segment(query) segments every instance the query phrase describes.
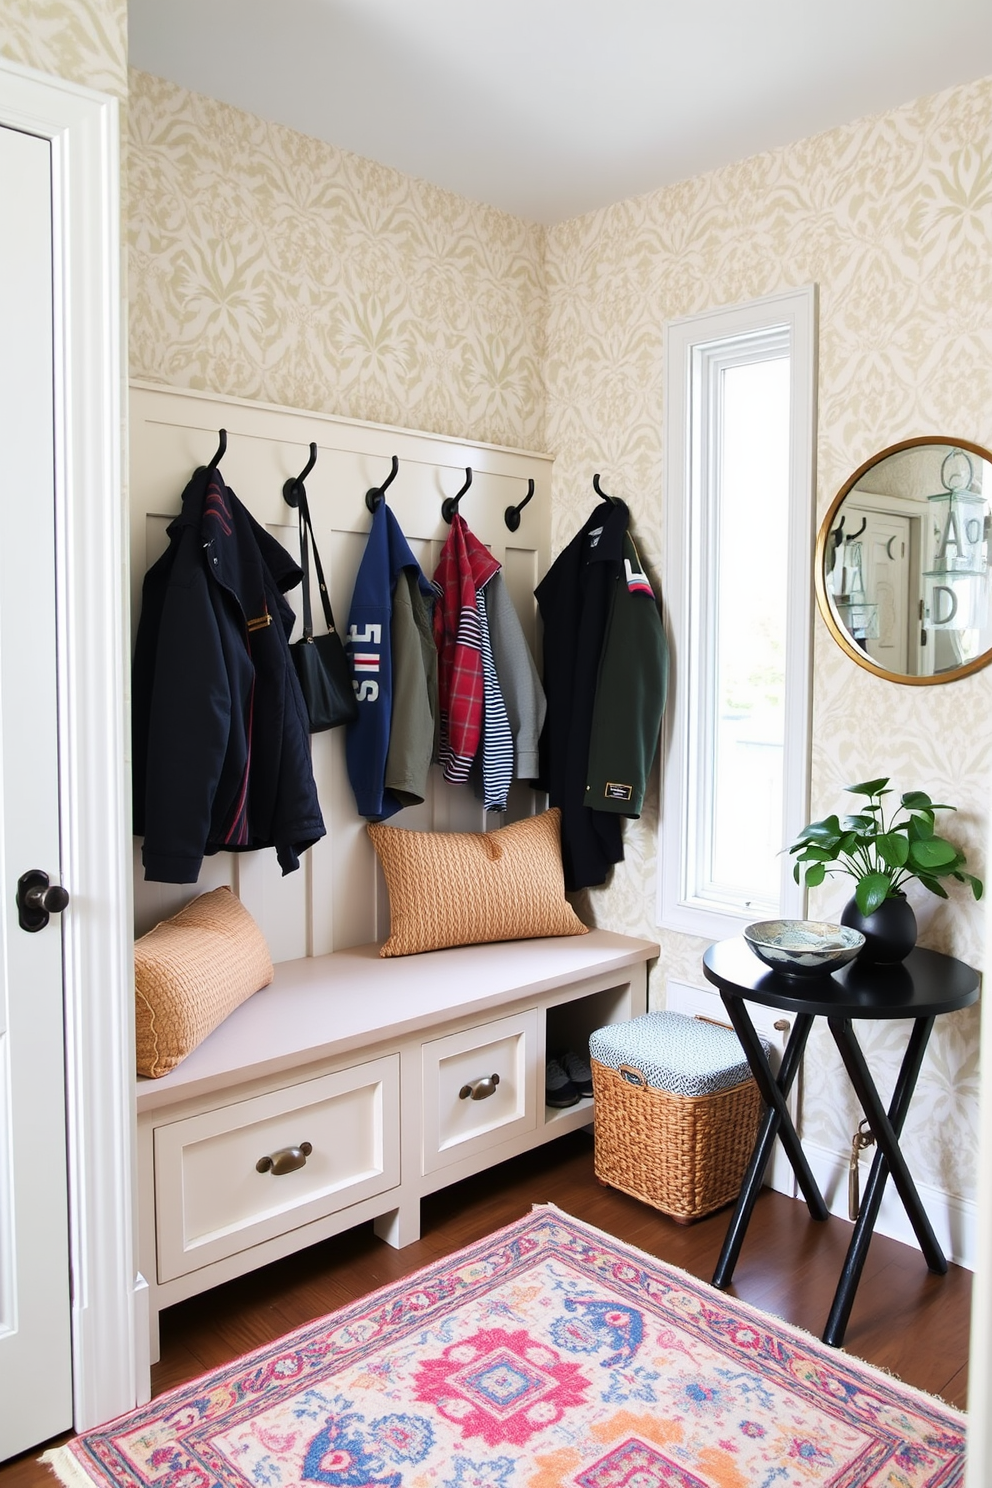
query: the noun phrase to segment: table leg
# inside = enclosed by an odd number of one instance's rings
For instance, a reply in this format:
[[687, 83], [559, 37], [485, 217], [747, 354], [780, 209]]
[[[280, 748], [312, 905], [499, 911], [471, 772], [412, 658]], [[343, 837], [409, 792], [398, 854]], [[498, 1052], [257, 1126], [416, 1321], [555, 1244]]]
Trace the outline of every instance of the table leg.
[[748, 1167], [711, 1283], [722, 1290], [730, 1284], [750, 1218], [760, 1190], [764, 1172], [777, 1134], [781, 1139], [813, 1218], [824, 1221], [828, 1216], [828, 1210], [805, 1157], [786, 1104], [788, 1096], [800, 1067], [813, 1016], [798, 1014], [784, 1053], [777, 1082], [773, 1075], [763, 1048], [742, 1000], [722, 990], [721, 997], [744, 1049], [766, 1108]]
[[888, 1114], [884, 1110], [849, 1019], [828, 1019], [830, 1028], [879, 1149], [873, 1161], [864, 1196], [823, 1336], [823, 1342], [839, 1347], [843, 1340], [890, 1170], [930, 1271], [945, 1274], [948, 1265], [916, 1190], [898, 1142], [907, 1115], [934, 1021], [934, 1017], [915, 1019]]

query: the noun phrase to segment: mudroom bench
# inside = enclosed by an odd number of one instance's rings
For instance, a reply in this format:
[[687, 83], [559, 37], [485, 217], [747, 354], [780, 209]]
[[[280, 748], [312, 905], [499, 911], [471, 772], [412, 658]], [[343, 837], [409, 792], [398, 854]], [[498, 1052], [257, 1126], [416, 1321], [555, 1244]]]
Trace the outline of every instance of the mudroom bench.
[[595, 929], [585, 936], [505, 942], [382, 959], [375, 944], [277, 964], [274, 982], [243, 1004], [168, 1076], [137, 1082], [141, 1270], [148, 1283], [152, 1358], [158, 1357], [158, 1312], [172, 1303], [370, 1219], [380, 1237], [398, 1248], [418, 1239], [422, 1196], [586, 1124], [594, 1117], [591, 1099], [563, 1111], [544, 1106], [545, 1052], [585, 1048], [592, 1029], [645, 1011], [647, 962], [660, 953], [655, 943]]

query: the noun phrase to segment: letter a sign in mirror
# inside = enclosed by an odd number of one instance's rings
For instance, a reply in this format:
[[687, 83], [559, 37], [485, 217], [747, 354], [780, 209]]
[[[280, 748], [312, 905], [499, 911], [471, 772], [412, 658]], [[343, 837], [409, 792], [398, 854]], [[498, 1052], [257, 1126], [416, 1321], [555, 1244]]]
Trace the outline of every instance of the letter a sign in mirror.
[[816, 596], [823, 618], [837, 642], [858, 664], [887, 679], [913, 685], [935, 684], [962, 677], [992, 662], [992, 586], [990, 582], [990, 538], [992, 534], [992, 453], [967, 441], [924, 436], [897, 444], [866, 461], [846, 482], [831, 505], [818, 536], [815, 571]]

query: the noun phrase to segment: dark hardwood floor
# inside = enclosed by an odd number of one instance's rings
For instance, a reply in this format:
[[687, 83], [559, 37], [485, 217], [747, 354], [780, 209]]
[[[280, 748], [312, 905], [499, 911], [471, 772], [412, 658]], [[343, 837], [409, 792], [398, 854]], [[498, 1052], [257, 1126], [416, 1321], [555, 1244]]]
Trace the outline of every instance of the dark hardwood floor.
[[[365, 1225], [169, 1309], [162, 1317], [162, 1358], [153, 1370], [152, 1385], [156, 1395], [480, 1238], [526, 1213], [534, 1203], [548, 1202], [705, 1280], [711, 1276], [729, 1218], [726, 1210], [685, 1228], [637, 1201], [596, 1183], [593, 1173], [591, 1136], [581, 1131], [429, 1197], [422, 1206], [422, 1240], [398, 1252], [388, 1247]], [[945, 1278], [929, 1274], [918, 1251], [883, 1237], [874, 1237], [846, 1337], [844, 1349], [961, 1408], [966, 1406], [971, 1273], [953, 1265]], [[811, 1222], [804, 1204], [765, 1190], [758, 1203], [735, 1275], [733, 1294], [820, 1336], [852, 1229], [845, 1221]], [[37, 1460], [38, 1449], [0, 1467], [0, 1488], [51, 1488], [54, 1478]]]

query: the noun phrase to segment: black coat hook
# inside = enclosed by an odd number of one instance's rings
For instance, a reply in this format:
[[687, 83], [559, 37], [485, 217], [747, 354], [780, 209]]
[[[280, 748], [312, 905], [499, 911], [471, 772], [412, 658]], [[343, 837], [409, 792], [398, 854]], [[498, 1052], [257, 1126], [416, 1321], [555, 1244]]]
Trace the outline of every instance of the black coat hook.
[[599, 497], [613, 505], [615, 504], [615, 499], [603, 490], [600, 483], [600, 476], [597, 472], [593, 477], [593, 486], [594, 490]]
[[399, 462], [397, 457], [393, 454], [391, 464], [391, 471], [381, 486], [371, 488], [366, 492], [365, 501], [368, 510], [374, 513], [385, 497], [385, 493], [397, 475]]
[[511, 532], [515, 532], [519, 527], [520, 523], [520, 513], [532, 498], [535, 491], [535, 479], [529, 479], [527, 493], [523, 500], [516, 506], [510, 506], [505, 509], [504, 520], [507, 527]]
[[214, 470], [224, 456], [227, 446], [227, 431], [222, 428], [219, 431], [219, 441], [218, 448], [206, 467], [208, 471]]
[[298, 508], [300, 501], [300, 494], [303, 490], [304, 481], [314, 467], [317, 457], [317, 445], [314, 441], [309, 445], [310, 455], [307, 464], [297, 477], [288, 479], [283, 485], [283, 497], [292, 508]]
[[472, 483], [473, 473], [470, 467], [466, 467], [466, 480], [456, 496], [447, 498], [443, 501], [441, 510], [443, 519], [450, 524], [453, 519], [454, 515], [458, 513], [458, 506], [462, 497], [468, 490]]

